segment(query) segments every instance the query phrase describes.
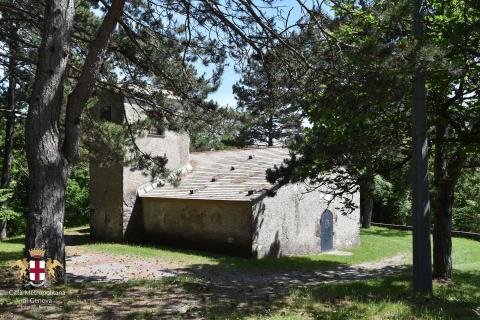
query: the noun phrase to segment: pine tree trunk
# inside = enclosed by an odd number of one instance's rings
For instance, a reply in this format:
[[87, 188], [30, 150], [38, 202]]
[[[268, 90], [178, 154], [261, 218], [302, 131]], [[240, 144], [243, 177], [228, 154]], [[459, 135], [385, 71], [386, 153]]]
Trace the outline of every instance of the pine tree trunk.
[[[8, 70], [9, 74], [9, 84], [7, 92], [7, 110], [6, 117], [5, 136], [3, 158], [2, 169], [2, 173], [0, 181], [0, 189], [6, 189], [9, 187], [11, 176], [11, 169], [13, 158], [13, 137], [15, 125], [16, 97], [16, 81], [17, 83], [16, 62], [17, 47], [13, 32], [12, 30], [11, 35], [11, 40], [9, 44], [9, 50], [10, 54]], [[0, 223], [0, 240], [5, 240], [7, 237], [7, 220], [3, 219]], [[0, 204], [4, 209], [8, 204], [7, 200]], [[15, 28], [11, 29], [15, 30]]]
[[60, 125], [60, 115], [64, 94], [64, 86], [71, 36], [73, 30], [74, 4], [72, 0], [50, 0], [45, 4], [44, 23], [35, 81], [32, 92], [25, 129], [26, 145], [26, 153], [29, 171], [29, 195], [27, 223], [26, 249], [37, 248], [45, 249], [49, 258], [56, 259], [63, 263], [65, 262], [65, 249], [63, 231], [64, 203], [65, 188], [70, 168], [69, 164], [62, 155], [59, 129]]
[[66, 182], [70, 169], [62, 164], [56, 161], [53, 143], [50, 142], [51, 136], [44, 138], [41, 144], [48, 150], [52, 151], [52, 159], [40, 159], [35, 165], [29, 161], [29, 170], [30, 174], [29, 181], [29, 207], [27, 225], [27, 229], [26, 248], [42, 248], [46, 250], [47, 257], [59, 260], [63, 265], [65, 262], [65, 250], [63, 225], [64, 217], [64, 206]]
[[7, 221], [6, 219], [2, 219], [0, 222], [0, 240], [5, 240], [7, 237]]
[[[74, 17], [74, 0], [48, 0], [45, 6], [44, 23], [35, 81], [32, 91], [25, 130], [26, 144], [26, 152], [29, 170], [29, 204], [27, 226], [26, 249], [43, 248], [47, 251], [48, 258], [57, 259], [65, 265], [65, 249], [63, 228], [65, 191], [68, 178], [73, 166], [78, 160], [78, 148], [80, 137], [81, 115], [89, 98], [93, 91], [93, 86], [102, 64], [104, 54], [107, 48], [110, 37], [123, 11], [125, 0], [114, 0], [89, 47], [86, 59], [79, 77], [73, 91], [68, 97], [64, 125], [65, 129], [63, 142], [61, 141], [60, 126], [60, 117], [64, 94], [64, 84]], [[57, 280], [63, 280], [64, 273], [57, 275]]]
[[372, 195], [373, 189], [373, 177], [366, 177], [360, 184], [360, 200], [361, 208], [360, 206], [361, 216], [361, 224], [362, 228], [366, 228], [367, 229], [371, 227], [373, 207], [373, 199]]
[[451, 238], [452, 224], [452, 214], [454, 187], [451, 181], [441, 181], [436, 188], [436, 196], [434, 210], [435, 218], [433, 232], [433, 278], [448, 280], [452, 278], [452, 260], [451, 256], [452, 250], [452, 242]]
[[267, 140], [268, 146], [273, 146], [273, 128], [273, 117], [270, 117], [268, 123], [268, 142]]
[[433, 233], [433, 278], [448, 280], [452, 278], [452, 242], [451, 238], [452, 224], [452, 214], [454, 198], [454, 189], [457, 182], [465, 159], [462, 150], [458, 150], [454, 157], [450, 160], [448, 151], [442, 142], [448, 135], [448, 127], [445, 121], [441, 119], [437, 119], [437, 123], [435, 127], [436, 146], [435, 151], [434, 176], [434, 181], [436, 193], [434, 208], [434, 216], [435, 214]]

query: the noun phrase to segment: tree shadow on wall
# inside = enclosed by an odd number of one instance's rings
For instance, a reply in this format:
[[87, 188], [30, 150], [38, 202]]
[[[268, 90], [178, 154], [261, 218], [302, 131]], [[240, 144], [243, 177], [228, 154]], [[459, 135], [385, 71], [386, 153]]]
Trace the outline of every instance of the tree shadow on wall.
[[269, 257], [277, 257], [280, 255], [281, 249], [281, 244], [279, 238], [279, 231], [277, 230], [275, 234], [274, 240], [270, 245], [267, 255]]

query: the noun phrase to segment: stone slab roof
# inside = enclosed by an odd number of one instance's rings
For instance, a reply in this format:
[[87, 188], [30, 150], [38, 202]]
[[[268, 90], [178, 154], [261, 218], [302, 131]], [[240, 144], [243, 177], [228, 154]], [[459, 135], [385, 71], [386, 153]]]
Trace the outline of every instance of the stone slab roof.
[[259, 196], [274, 186], [266, 180], [266, 170], [282, 163], [284, 159], [289, 157], [289, 152], [287, 148], [279, 147], [260, 147], [219, 151], [197, 152], [190, 154], [191, 171], [182, 177], [180, 184], [176, 187], [169, 183], [162, 186], [144, 189], [140, 196], [145, 197], [183, 199], [224, 200], [237, 201], [249, 201]]

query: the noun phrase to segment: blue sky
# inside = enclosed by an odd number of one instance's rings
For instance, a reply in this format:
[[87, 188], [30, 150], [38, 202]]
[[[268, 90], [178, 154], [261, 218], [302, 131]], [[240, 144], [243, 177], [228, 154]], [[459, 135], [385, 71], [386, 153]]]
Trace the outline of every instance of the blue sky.
[[[240, 80], [240, 76], [234, 69], [235, 61], [229, 58], [226, 62], [226, 65], [224, 69], [224, 73], [221, 80], [221, 84], [218, 90], [207, 97], [215, 101], [221, 106], [236, 107], [236, 101], [231, 87], [238, 81]], [[290, 21], [296, 21], [302, 14], [297, 0], [277, 0], [275, 5], [280, 6], [284, 6], [286, 11], [293, 7], [293, 9], [290, 13]], [[200, 63], [197, 66], [199, 73], [205, 72], [208, 74], [211, 68], [205, 67]], [[102, 16], [103, 12], [99, 9], [94, 9], [93, 11], [97, 16]], [[312, 0], [303, 0], [307, 6], [311, 5]]]
[[[210, 94], [208, 98], [213, 100], [217, 102], [221, 106], [225, 106], [236, 107], [236, 101], [234, 95], [232, 91], [232, 87], [236, 82], [240, 80], [240, 75], [234, 71], [234, 66], [235, 62], [231, 59], [227, 59], [227, 66], [225, 66], [224, 73], [221, 80], [221, 84], [218, 90], [214, 93]], [[300, 17], [301, 13], [297, 0], [281, 0], [277, 2], [277, 5], [282, 5], [286, 7], [291, 7], [295, 9], [291, 13], [291, 21], [295, 21]], [[309, 0], [304, 1], [308, 4]]]
[[221, 106], [236, 107], [236, 101], [234, 95], [232, 91], [232, 87], [236, 82], [240, 80], [240, 74], [236, 73], [233, 66], [234, 62], [230, 58], [228, 60], [229, 65], [226, 66], [222, 77], [221, 84], [218, 90], [214, 93], [210, 94], [208, 98], [213, 100], [217, 102]]

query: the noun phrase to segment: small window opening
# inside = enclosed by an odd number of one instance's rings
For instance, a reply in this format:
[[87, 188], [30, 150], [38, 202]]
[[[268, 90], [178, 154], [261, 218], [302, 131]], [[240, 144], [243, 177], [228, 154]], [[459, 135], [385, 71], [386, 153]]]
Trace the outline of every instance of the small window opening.
[[165, 132], [165, 127], [164, 122], [160, 120], [156, 120], [154, 124], [149, 130], [149, 134], [152, 135], [164, 136]]
[[110, 106], [103, 106], [100, 111], [100, 120], [103, 121], [108, 121], [108, 122], [112, 121], [112, 107]]

